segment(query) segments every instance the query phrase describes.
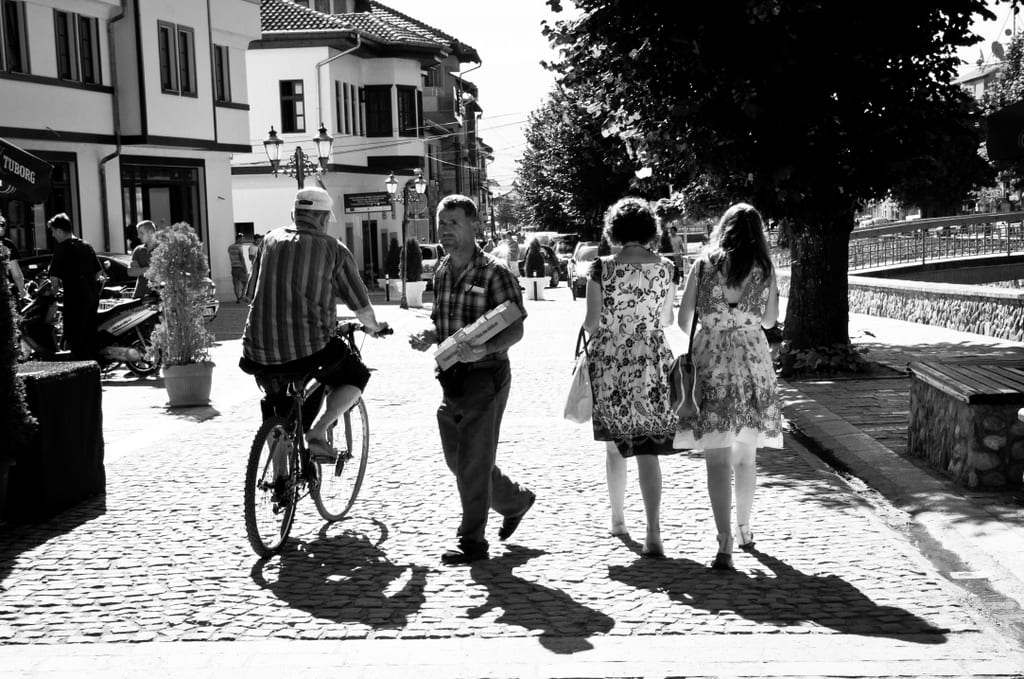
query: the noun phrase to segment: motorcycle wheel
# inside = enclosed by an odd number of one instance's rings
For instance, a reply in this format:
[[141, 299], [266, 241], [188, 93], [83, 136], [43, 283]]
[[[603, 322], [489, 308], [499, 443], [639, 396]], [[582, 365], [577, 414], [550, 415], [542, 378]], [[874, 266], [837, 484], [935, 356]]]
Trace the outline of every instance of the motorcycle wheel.
[[138, 362], [128, 361], [125, 364], [130, 371], [135, 375], [139, 377], [146, 377], [156, 373], [159, 368], [159, 361], [152, 360], [148, 357], [151, 352], [151, 346], [140, 338], [136, 338], [130, 346], [138, 351], [142, 354], [142, 358]]

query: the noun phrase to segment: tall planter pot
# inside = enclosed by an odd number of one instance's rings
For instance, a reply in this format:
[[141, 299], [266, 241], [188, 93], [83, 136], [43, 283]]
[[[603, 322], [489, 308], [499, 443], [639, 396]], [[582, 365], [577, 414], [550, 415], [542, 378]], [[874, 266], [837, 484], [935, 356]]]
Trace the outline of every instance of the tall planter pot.
[[213, 363], [200, 363], [198, 364], [167, 366], [163, 368], [163, 378], [169, 401], [168, 404], [170, 408], [196, 406], [206, 406], [210, 404], [210, 396], [212, 388], [212, 381]]

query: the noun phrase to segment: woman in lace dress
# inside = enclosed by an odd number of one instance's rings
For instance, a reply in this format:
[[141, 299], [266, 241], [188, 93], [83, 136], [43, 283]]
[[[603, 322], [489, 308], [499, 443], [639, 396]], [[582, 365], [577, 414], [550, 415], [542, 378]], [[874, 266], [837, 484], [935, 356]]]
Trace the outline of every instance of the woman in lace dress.
[[753, 548], [750, 518], [756, 485], [756, 448], [782, 446], [781, 419], [776, 377], [763, 327], [773, 327], [778, 315], [778, 290], [760, 213], [748, 204], [740, 203], [729, 208], [715, 227], [706, 252], [687, 278], [679, 314], [679, 327], [688, 334], [694, 312], [698, 314], [700, 328], [693, 340], [693, 353], [701, 411], [695, 417], [681, 420], [675, 446], [704, 450], [709, 494], [717, 531], [718, 549], [712, 568], [732, 571], [733, 536], [730, 528], [733, 476], [735, 480], [737, 535], [741, 549]]
[[587, 313], [582, 327], [592, 336], [589, 343], [589, 369], [594, 393], [593, 422], [595, 440], [606, 442], [606, 470], [611, 510], [611, 534], [627, 536], [624, 506], [628, 457], [636, 457], [641, 492], [648, 524], [642, 556], [661, 559], [664, 555], [660, 534], [661, 473], [658, 455], [672, 452], [676, 424], [670, 407], [668, 374], [673, 359], [662, 329], [672, 323], [674, 315], [673, 263], [652, 252], [652, 244], [660, 242], [660, 229], [648, 202], [637, 198], [624, 198], [611, 207], [605, 215], [605, 238], [622, 248], [618, 253], [595, 259], [587, 286]]

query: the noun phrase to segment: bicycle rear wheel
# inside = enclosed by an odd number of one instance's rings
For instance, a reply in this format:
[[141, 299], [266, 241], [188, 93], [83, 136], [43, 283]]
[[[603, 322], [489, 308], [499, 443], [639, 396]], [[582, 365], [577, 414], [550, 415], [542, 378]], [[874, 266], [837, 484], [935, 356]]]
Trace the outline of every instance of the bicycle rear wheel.
[[288, 537], [294, 519], [298, 496], [298, 461], [292, 429], [294, 425], [282, 417], [271, 417], [263, 422], [253, 441], [247, 466], [244, 491], [244, 512], [246, 532], [252, 548], [260, 557], [268, 557], [278, 552]]
[[311, 492], [316, 507], [324, 520], [332, 522], [341, 520], [351, 508], [362, 485], [368, 459], [369, 443], [369, 424], [364, 402], [361, 398], [339, 421], [336, 426], [328, 430], [328, 442], [339, 455], [335, 463], [312, 460], [317, 467], [319, 480]]

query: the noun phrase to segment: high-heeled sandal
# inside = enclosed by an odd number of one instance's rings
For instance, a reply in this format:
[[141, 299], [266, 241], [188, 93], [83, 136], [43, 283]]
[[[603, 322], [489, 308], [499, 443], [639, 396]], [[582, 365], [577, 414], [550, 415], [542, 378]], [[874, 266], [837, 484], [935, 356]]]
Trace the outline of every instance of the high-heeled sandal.
[[710, 566], [713, 570], [735, 571], [732, 558], [732, 547], [733, 539], [731, 533], [722, 533], [717, 535], [719, 546], [719, 550]]
[[754, 550], [755, 546], [754, 535], [750, 529], [748, 524], [737, 525], [736, 530], [738, 537], [738, 546], [741, 550], [749, 552]]

